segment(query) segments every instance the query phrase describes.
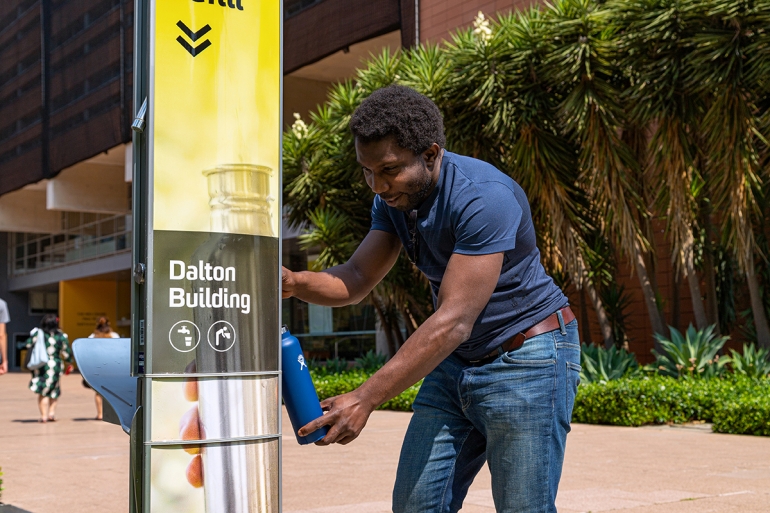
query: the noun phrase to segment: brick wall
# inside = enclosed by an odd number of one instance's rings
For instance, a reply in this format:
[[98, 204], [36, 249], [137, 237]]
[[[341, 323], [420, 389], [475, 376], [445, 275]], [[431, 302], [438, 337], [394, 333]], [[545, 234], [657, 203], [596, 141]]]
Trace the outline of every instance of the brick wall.
[[449, 33], [460, 27], [467, 27], [471, 25], [478, 12], [482, 11], [487, 18], [494, 18], [497, 13], [509, 12], [513, 10], [524, 10], [539, 0], [420, 0], [419, 8], [420, 14], [420, 41], [436, 43], [449, 39]]
[[[654, 238], [657, 255], [655, 277], [664, 308], [664, 322], [668, 325], [672, 325], [680, 331], [686, 330], [690, 323], [695, 324], [691, 295], [686, 278], [682, 277], [677, 285], [671, 258], [671, 246], [665, 231], [665, 219], [657, 219], [653, 222]], [[624, 286], [631, 299], [631, 303], [626, 310], [629, 342], [629, 350], [635, 353], [640, 363], [648, 363], [654, 360], [650, 351], [654, 346], [654, 340], [644, 299], [637, 275], [630, 275], [631, 265], [625, 258], [619, 265], [619, 269], [616, 277], [618, 284]], [[582, 309], [587, 308], [588, 328], [588, 337], [584, 336], [585, 331], [581, 325], [581, 341], [601, 343], [602, 338], [595, 312], [589, 301], [583, 304], [580, 293], [571, 287], [566, 291], [579, 322], [583, 320]], [[731, 340], [725, 345], [725, 353], [729, 347], [741, 350], [743, 342], [740, 326], [736, 326], [731, 334]], [[738, 296], [736, 305], [738, 312], [749, 307], [746, 297]], [[702, 295], [707, 293], [705, 282], [701, 280], [700, 285]], [[675, 303], [679, 307], [678, 323], [674, 317]], [[678, 287], [678, 299], [675, 291]]]

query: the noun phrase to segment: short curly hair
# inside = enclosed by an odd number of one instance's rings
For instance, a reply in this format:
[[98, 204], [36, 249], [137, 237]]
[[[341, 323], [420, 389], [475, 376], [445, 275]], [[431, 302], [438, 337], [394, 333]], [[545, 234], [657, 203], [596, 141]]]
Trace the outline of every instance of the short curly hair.
[[433, 143], [437, 143], [442, 149], [445, 145], [443, 119], [438, 107], [427, 97], [408, 87], [399, 85], [391, 85], [375, 91], [362, 102], [352, 115], [350, 122], [350, 129], [355, 138], [363, 142], [375, 142], [394, 135], [399, 146], [410, 150], [418, 155], [427, 150]]

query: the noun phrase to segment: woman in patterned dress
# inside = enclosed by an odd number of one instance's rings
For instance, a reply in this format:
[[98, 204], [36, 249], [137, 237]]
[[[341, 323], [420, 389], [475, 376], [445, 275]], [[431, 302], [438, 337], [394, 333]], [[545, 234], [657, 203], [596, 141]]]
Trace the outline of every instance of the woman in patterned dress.
[[55, 314], [46, 314], [42, 319], [40, 328], [33, 329], [25, 344], [29, 351], [35, 342], [39, 331], [43, 334], [49, 361], [42, 367], [32, 371], [33, 376], [28, 387], [38, 395], [38, 405], [41, 415], [39, 422], [55, 421], [55, 412], [57, 401], [60, 395], [59, 380], [64, 368], [63, 361], [68, 362], [67, 373], [71, 370], [74, 359], [69, 344], [67, 335], [59, 329], [58, 318]]

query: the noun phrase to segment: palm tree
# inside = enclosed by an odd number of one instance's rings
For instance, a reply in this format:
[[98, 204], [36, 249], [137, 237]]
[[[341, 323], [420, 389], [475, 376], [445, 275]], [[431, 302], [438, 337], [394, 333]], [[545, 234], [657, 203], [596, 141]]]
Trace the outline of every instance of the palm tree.
[[697, 95], [691, 95], [685, 86], [683, 61], [690, 49], [685, 43], [692, 30], [692, 14], [680, 0], [615, 0], [606, 5], [622, 29], [617, 39], [621, 57], [621, 68], [631, 76], [623, 96], [631, 123], [651, 131], [647, 152], [653, 183], [657, 192], [656, 202], [659, 210], [665, 212], [672, 245], [672, 260], [676, 270], [687, 278], [691, 294], [694, 315], [698, 329], [704, 329], [708, 324], [698, 276], [695, 269], [695, 232], [698, 216], [696, 192], [700, 191], [703, 181], [696, 167], [697, 151], [695, 141], [698, 116], [703, 112], [703, 103]]
[[648, 273], [644, 255], [653, 249], [639, 226], [639, 219], [649, 216], [648, 208], [642, 201], [640, 177], [641, 166], [622, 137], [626, 123], [620, 102], [619, 73], [615, 65], [615, 35], [618, 28], [612, 24], [611, 11], [588, 0], [562, 0], [549, 7], [549, 20], [559, 37], [543, 64], [550, 76], [549, 82], [554, 90], [561, 90], [560, 123], [579, 148], [580, 179], [593, 206], [600, 214], [601, 226], [617, 243], [617, 248], [630, 258], [640, 282], [653, 333], [665, 334], [665, 324], [657, 302], [657, 296]]
[[695, 93], [707, 97], [707, 109], [702, 119], [701, 129], [708, 151], [706, 162], [708, 188], [720, 217], [723, 241], [732, 249], [740, 269], [746, 277], [758, 343], [763, 346], [770, 346], [770, 329], [755, 270], [756, 243], [752, 222], [760, 213], [757, 195], [761, 193], [763, 149], [768, 133], [762, 133], [761, 112], [758, 107], [763, 95], [767, 95], [767, 78], [770, 72], [766, 39], [770, 20], [770, 5], [769, 1], [704, 0], [696, 4], [702, 20], [700, 28], [688, 39], [692, 49], [686, 60], [687, 87]]
[[539, 9], [531, 9], [522, 14], [502, 16], [490, 24], [480, 13], [473, 28], [455, 33], [447, 50], [452, 56], [453, 72], [448, 83], [451, 93], [441, 105], [446, 110], [445, 119], [449, 143], [453, 149], [489, 161], [515, 179], [528, 194], [544, 263], [553, 274], [565, 272], [578, 289], [585, 288], [597, 314], [605, 344], [614, 345], [612, 329], [586, 262], [585, 253], [591, 252], [582, 235], [589, 226], [585, 193], [576, 185], [577, 174], [576, 146], [560, 133], [555, 115], [559, 99], [541, 78], [542, 64], [552, 40], [550, 28]]

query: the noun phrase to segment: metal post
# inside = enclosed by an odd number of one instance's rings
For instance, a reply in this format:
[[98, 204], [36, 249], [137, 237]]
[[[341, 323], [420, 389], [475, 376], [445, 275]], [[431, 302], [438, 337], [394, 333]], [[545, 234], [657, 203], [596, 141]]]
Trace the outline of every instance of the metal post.
[[134, 91], [134, 279], [132, 301], [132, 375], [139, 377], [139, 410], [131, 429], [131, 512], [276, 513], [280, 511], [280, 279], [281, 3], [277, 0], [250, 4], [175, 0], [136, 0]]

